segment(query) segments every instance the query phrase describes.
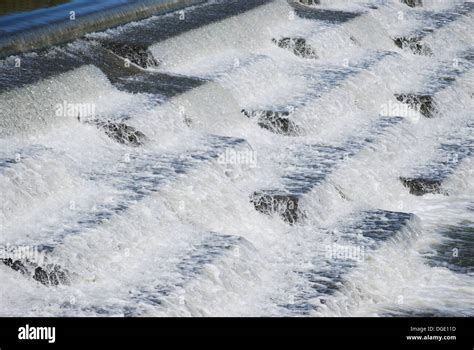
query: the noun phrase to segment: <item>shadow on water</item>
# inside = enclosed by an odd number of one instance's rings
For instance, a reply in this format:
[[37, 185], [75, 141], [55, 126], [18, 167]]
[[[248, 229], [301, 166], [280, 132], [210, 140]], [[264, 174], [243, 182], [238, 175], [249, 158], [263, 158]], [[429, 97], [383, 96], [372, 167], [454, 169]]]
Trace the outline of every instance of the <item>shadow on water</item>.
[[311, 7], [305, 6], [297, 2], [292, 2], [291, 5], [294, 9], [295, 13], [302, 18], [313, 20], [323, 21], [334, 24], [338, 24], [346, 22], [351, 20], [361, 15], [363, 12], [352, 12], [337, 10], [322, 9], [315, 7]]
[[159, 42], [179, 35], [185, 32], [202, 27], [206, 25], [239, 15], [255, 8], [269, 3], [269, 0], [241, 0], [237, 1], [229, 1], [225, 2], [221, 1], [210, 2], [203, 6], [197, 6], [186, 11], [185, 20], [181, 19], [179, 12], [172, 16], [164, 16], [145, 22], [140, 25], [130, 26], [123, 27], [120, 33], [115, 33], [112, 38], [114, 42], [121, 43], [138, 43], [144, 46], [150, 46]]
[[465, 221], [457, 225], [445, 227], [442, 231], [444, 238], [442, 242], [436, 245], [432, 251], [426, 254], [429, 264], [434, 267], [445, 267], [457, 273], [469, 274], [470, 275], [474, 273], [474, 222], [469, 221]]
[[426, 317], [424, 318], [431, 317], [464, 317], [473, 316], [468, 313], [463, 311], [446, 311], [434, 309], [416, 310], [407, 310], [402, 309], [398, 310], [391, 310], [385, 313], [379, 314], [380, 317]]

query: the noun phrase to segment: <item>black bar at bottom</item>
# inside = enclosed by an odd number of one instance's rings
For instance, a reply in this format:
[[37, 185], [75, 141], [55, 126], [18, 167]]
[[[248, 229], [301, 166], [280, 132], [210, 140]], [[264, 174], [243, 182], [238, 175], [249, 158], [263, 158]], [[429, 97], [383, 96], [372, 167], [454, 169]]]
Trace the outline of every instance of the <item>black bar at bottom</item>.
[[[472, 349], [474, 345], [474, 318], [445, 318], [0, 318], [0, 349], [4, 350], [28, 347], [39, 347], [89, 346], [104, 341], [108, 344], [124, 344], [128, 342], [145, 345], [163, 337], [210, 336], [262, 336], [279, 337], [283, 336], [312, 337], [335, 344], [344, 343], [370, 345], [397, 345], [407, 347], [447, 348], [451, 349], [462, 348]], [[54, 342], [52, 342], [52, 329], [44, 327], [54, 327]], [[45, 339], [32, 339], [41, 336]]]

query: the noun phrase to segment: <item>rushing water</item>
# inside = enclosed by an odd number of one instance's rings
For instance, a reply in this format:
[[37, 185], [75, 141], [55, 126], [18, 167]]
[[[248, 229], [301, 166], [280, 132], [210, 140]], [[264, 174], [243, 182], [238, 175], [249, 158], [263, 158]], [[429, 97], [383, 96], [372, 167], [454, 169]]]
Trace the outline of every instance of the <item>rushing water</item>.
[[[327, 1], [313, 9], [284, 1], [244, 0], [240, 1], [214, 1], [87, 36], [68, 44], [2, 60], [0, 68], [0, 236], [2, 262], [23, 248], [27, 255], [17, 258], [27, 270], [18, 271], [0, 262], [0, 315], [41, 316], [335, 316], [474, 315], [474, 226], [473, 3], [458, 1], [425, 1], [425, 8], [411, 8], [398, 1]], [[141, 68], [100, 43], [147, 46], [159, 64]], [[147, 136], [139, 145], [117, 142], [103, 125], [122, 122]], [[54, 264], [68, 277], [59, 283], [43, 283], [32, 276], [37, 265], [49, 272]], [[304, 57], [291, 47], [277, 47], [283, 38], [303, 38], [318, 57]], [[394, 37], [416, 36], [430, 49], [418, 52], [396, 46]], [[403, 185], [400, 177], [430, 182], [432, 190], [420, 196]], [[396, 97], [401, 94], [423, 94], [429, 115]]]

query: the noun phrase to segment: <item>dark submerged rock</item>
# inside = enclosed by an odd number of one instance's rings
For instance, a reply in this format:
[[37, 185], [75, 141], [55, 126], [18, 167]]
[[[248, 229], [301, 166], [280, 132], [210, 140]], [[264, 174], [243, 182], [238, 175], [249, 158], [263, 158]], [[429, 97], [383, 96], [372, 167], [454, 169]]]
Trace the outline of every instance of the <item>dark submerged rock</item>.
[[335, 189], [343, 200], [350, 200], [350, 199], [342, 190], [339, 186], [335, 185], [334, 186]]
[[432, 95], [420, 94], [408, 93], [406, 94], [395, 94], [396, 99], [401, 102], [408, 104], [412, 108], [420, 112], [423, 116], [427, 118], [431, 118], [437, 111], [436, 105], [434, 99]]
[[241, 113], [245, 116], [252, 119], [256, 119], [259, 126], [275, 133], [290, 136], [294, 136], [298, 135], [301, 131], [299, 127], [289, 118], [289, 111], [267, 111], [269, 110], [252, 111], [250, 112], [242, 108]]
[[61, 284], [66, 285], [70, 285], [69, 272], [58, 265], [54, 264], [49, 264], [45, 266], [40, 266], [33, 262], [26, 260], [22, 261], [18, 260], [14, 260], [10, 258], [6, 258], [4, 259], [0, 259], [2, 263], [25, 276], [31, 277], [35, 280], [47, 286], [57, 286]]
[[437, 194], [441, 193], [441, 181], [437, 180], [433, 180], [421, 178], [412, 178], [400, 177], [400, 180], [405, 187], [409, 188], [411, 194], [418, 196], [421, 196], [428, 193], [432, 193]]
[[410, 7], [414, 8], [415, 7], [422, 7], [423, 5], [423, 4], [422, 0], [402, 0], [400, 1]]
[[398, 37], [393, 39], [394, 43], [400, 48], [403, 49], [407, 48], [411, 50], [414, 54], [422, 55], [431, 56], [433, 53], [431, 49], [427, 44], [422, 42], [422, 38], [421, 37], [417, 37], [411, 36], [413, 37]]
[[302, 214], [298, 207], [299, 197], [291, 194], [276, 194], [260, 192], [255, 192], [251, 197], [250, 201], [254, 206], [256, 210], [264, 214], [270, 215], [276, 212], [286, 222], [290, 224], [295, 224], [301, 216]]
[[70, 284], [68, 275], [67, 271], [62, 270], [62, 268], [58, 265], [49, 265], [44, 268], [40, 266], [36, 267], [33, 277], [35, 280], [47, 286], [57, 286], [61, 284], [67, 285]]
[[360, 42], [353, 36], [351, 36], [348, 38], [352, 41], [351, 42], [358, 46], [361, 46]]
[[114, 123], [109, 121], [107, 122], [97, 122], [96, 125], [105, 132], [106, 135], [119, 143], [135, 147], [142, 146], [147, 139], [144, 133], [140, 132], [134, 128], [123, 123]]
[[307, 5], [315, 5], [320, 4], [320, 0], [299, 0], [300, 3]]
[[[117, 123], [110, 121], [103, 121], [95, 119], [88, 119], [83, 122], [90, 124], [97, 126], [99, 130], [103, 130], [107, 136], [119, 143], [126, 145], [136, 147], [141, 146], [148, 140], [145, 134], [128, 125], [124, 123]], [[80, 117], [77, 118], [80, 122], [82, 121]]]
[[297, 56], [305, 58], [316, 59], [318, 58], [318, 56], [313, 48], [308, 44], [307, 45], [306, 39], [302, 38], [294, 38], [286, 37], [278, 40], [276, 39], [272, 39], [273, 43], [275, 43], [278, 47], [286, 49], [291, 51]]
[[15, 271], [17, 271], [23, 274], [27, 274], [28, 272], [28, 270], [23, 263], [19, 260], [12, 260], [11, 258], [8, 258], [4, 259], [0, 259], [0, 261], [4, 263], [7, 266], [11, 268]]
[[151, 52], [147, 46], [142, 45], [138, 43], [121, 42], [109, 41], [105, 40], [101, 41], [101, 45], [108, 50], [112, 51], [116, 55], [128, 60], [133, 63], [143, 68], [155, 67], [159, 65], [158, 60], [154, 58]]

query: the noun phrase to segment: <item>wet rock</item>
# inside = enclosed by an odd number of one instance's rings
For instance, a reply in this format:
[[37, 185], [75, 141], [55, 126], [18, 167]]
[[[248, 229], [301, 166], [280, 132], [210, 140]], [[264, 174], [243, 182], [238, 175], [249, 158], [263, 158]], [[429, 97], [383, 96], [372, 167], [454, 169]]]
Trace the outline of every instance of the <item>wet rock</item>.
[[191, 127], [193, 123], [193, 122], [192, 118], [188, 117], [190, 116], [184, 115], [183, 120], [187, 127]]
[[298, 209], [299, 197], [295, 195], [287, 194], [281, 194], [263, 193], [255, 192], [251, 197], [251, 203], [253, 203], [256, 210], [260, 212], [265, 214], [270, 215], [274, 213], [278, 213], [282, 219], [290, 224], [295, 224], [301, 216], [300, 210]]
[[24, 264], [19, 260], [12, 260], [11, 258], [8, 258], [4, 259], [0, 259], [0, 261], [4, 263], [7, 266], [13, 269], [14, 270], [19, 272], [23, 274], [27, 274], [28, 272], [28, 270]]
[[419, 94], [410, 93], [406, 94], [395, 94], [396, 99], [401, 102], [408, 104], [412, 108], [420, 112], [424, 117], [431, 118], [437, 111], [436, 105], [434, 99], [432, 95], [427, 95]]
[[278, 47], [286, 49], [292, 51], [296, 55], [300, 57], [312, 59], [317, 59], [318, 56], [313, 48], [308, 44], [307, 45], [306, 39], [302, 38], [294, 38], [286, 37], [278, 40], [276, 39], [272, 39], [272, 42], [276, 44]]
[[137, 147], [142, 145], [146, 140], [146, 136], [141, 132], [132, 127], [127, 125], [123, 123], [114, 123], [109, 121], [107, 122], [99, 122], [96, 124], [100, 129], [104, 130], [105, 134], [116, 141], [122, 144], [133, 146]]
[[146, 135], [140, 131], [139, 131], [134, 128], [123, 123], [117, 123], [110, 121], [102, 121], [95, 119], [82, 120], [78, 116], [78, 120], [84, 122], [88, 124], [92, 124], [98, 127], [99, 129], [104, 131], [107, 136], [119, 143], [135, 147], [142, 146], [147, 139]]
[[315, 5], [320, 4], [320, 0], [299, 0], [300, 3], [307, 5]]
[[400, 48], [403, 49], [407, 48], [411, 50], [412, 52], [416, 54], [421, 55], [431, 56], [433, 53], [431, 49], [427, 44], [422, 42], [422, 38], [420, 37], [398, 37], [393, 39], [394, 43]]
[[57, 286], [61, 284], [66, 285], [70, 284], [68, 275], [67, 271], [65, 271], [58, 265], [49, 265], [46, 267], [37, 266], [34, 272], [33, 279], [47, 286]]
[[112, 51], [116, 55], [128, 60], [133, 63], [143, 68], [155, 67], [159, 65], [159, 62], [153, 56], [151, 52], [148, 47], [137, 43], [121, 42], [109, 41], [103, 40], [105, 41], [101, 41], [101, 45], [108, 50]]
[[269, 111], [265, 110], [253, 111], [248, 111], [242, 108], [241, 113], [245, 116], [252, 119], [256, 119], [259, 126], [275, 133], [290, 136], [294, 136], [298, 135], [301, 131], [299, 127], [292, 121], [288, 117], [290, 112], [286, 111]]
[[401, 0], [401, 2], [413, 8], [416, 7], [422, 7], [423, 5], [423, 4], [422, 0]]
[[353, 36], [351, 36], [348, 38], [352, 41], [351, 42], [358, 46], [361, 46], [360, 42]]
[[335, 185], [333, 185], [335, 189], [343, 200], [351, 200], [342, 190], [339, 186]]
[[421, 196], [428, 193], [432, 193], [437, 194], [441, 193], [441, 181], [437, 180], [433, 180], [421, 178], [412, 178], [400, 177], [400, 180], [405, 187], [409, 188], [411, 194]]
[[58, 265], [54, 264], [50, 264], [44, 267], [40, 266], [33, 262], [26, 260], [22, 261], [18, 260], [14, 260], [10, 258], [0, 259], [2, 263], [25, 276], [31, 277], [35, 280], [47, 286], [56, 286], [61, 284], [66, 285], [70, 285], [69, 275], [68, 271], [64, 269]]

